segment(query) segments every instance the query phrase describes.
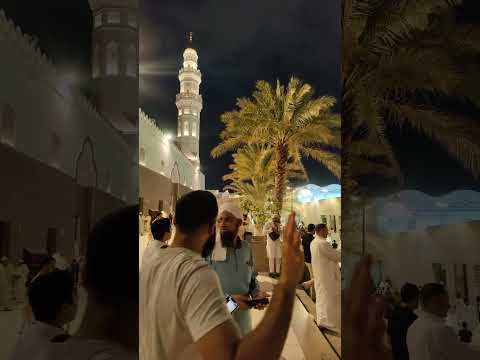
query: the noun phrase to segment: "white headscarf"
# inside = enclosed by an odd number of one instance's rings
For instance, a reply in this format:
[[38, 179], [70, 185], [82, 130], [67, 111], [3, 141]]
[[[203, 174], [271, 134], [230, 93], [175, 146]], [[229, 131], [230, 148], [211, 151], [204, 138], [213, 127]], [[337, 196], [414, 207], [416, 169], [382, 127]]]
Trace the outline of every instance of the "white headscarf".
[[[212, 261], [225, 261], [226, 259], [227, 249], [222, 246], [221, 240], [221, 236], [220, 231], [217, 230], [216, 234], [216, 238], [215, 245], [212, 255]], [[227, 212], [231, 214], [239, 220], [243, 221], [243, 210], [237, 205], [233, 203], [229, 202], [230, 203], [225, 203], [220, 207], [219, 214], [223, 212]], [[240, 233], [240, 228], [239, 231]]]

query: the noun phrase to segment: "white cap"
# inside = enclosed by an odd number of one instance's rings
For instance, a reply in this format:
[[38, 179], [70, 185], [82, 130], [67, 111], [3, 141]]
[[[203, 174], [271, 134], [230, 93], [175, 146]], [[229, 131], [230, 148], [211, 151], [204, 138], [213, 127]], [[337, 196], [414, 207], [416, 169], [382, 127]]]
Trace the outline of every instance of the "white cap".
[[234, 216], [236, 218], [240, 220], [243, 220], [243, 211], [239, 206], [234, 203], [228, 202], [229, 203], [224, 203], [220, 208], [219, 212], [219, 216], [223, 211], [228, 212]]

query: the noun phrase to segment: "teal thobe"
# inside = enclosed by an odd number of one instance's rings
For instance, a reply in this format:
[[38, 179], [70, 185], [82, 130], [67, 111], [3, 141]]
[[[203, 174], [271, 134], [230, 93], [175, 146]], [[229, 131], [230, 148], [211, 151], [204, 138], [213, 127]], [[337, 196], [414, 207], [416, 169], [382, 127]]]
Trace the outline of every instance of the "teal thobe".
[[[225, 261], [215, 261], [210, 258], [205, 259], [216, 272], [219, 278], [223, 290], [225, 294], [234, 295], [257, 296], [260, 291], [259, 285], [256, 278], [257, 276], [253, 254], [249, 243], [245, 241], [239, 241], [240, 248], [227, 248], [226, 258]], [[242, 336], [247, 335], [252, 329], [252, 323], [250, 314], [250, 310], [245, 310], [237, 309], [232, 315], [239, 327]]]

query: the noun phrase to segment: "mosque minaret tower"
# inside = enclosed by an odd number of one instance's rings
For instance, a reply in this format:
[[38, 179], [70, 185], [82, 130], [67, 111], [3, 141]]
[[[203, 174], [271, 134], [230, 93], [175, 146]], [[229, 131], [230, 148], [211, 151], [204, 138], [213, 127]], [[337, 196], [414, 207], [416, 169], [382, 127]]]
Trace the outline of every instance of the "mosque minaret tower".
[[193, 34], [189, 33], [189, 44], [183, 54], [183, 67], [179, 70], [180, 92], [176, 97], [176, 104], [178, 111], [178, 124], [177, 139], [181, 150], [192, 162], [197, 169], [200, 165], [199, 152], [200, 122], [200, 114], [202, 110], [203, 104], [202, 96], [200, 94], [200, 86], [202, 78], [201, 72], [198, 68], [198, 55], [196, 51], [193, 47]]

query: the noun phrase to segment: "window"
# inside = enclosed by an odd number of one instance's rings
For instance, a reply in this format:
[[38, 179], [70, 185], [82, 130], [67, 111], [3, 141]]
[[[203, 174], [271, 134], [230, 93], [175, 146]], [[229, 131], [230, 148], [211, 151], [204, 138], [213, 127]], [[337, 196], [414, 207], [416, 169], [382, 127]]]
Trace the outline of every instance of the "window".
[[178, 137], [181, 137], [182, 135], [182, 131], [180, 122], [179, 121], [178, 128]]
[[145, 149], [144, 148], [140, 148], [139, 155], [139, 162], [141, 165], [145, 165], [146, 155]]
[[115, 42], [110, 42], [107, 46], [107, 59], [106, 74], [109, 75], [118, 75], [119, 73], [119, 67], [118, 44]]
[[98, 44], [96, 45], [95, 46], [93, 56], [93, 77], [96, 78], [100, 76], [100, 48]]
[[2, 109], [0, 115], [0, 141], [5, 144], [12, 146], [16, 145], [15, 144], [15, 114], [13, 108], [7, 104]]
[[185, 109], [185, 114], [190, 114], [190, 109], [188, 108]]
[[189, 129], [188, 122], [186, 121], [184, 121], [184, 136], [189, 136]]
[[136, 46], [132, 45], [128, 48], [127, 55], [127, 63], [126, 72], [127, 76], [136, 77], [137, 77], [138, 68], [137, 55], [137, 51]]
[[137, 19], [136, 14], [132, 13], [129, 13], [128, 16], [128, 25], [132, 27], [136, 28], [138, 24], [137, 23]]
[[120, 24], [121, 21], [119, 20], [121, 19], [120, 15], [120, 11], [116, 11], [110, 11], [108, 14], [108, 23], [113, 24]]
[[97, 28], [101, 26], [103, 22], [102, 14], [101, 13], [96, 15], [95, 14], [95, 19], [94, 24], [95, 28]]
[[194, 123], [192, 123], [192, 136], [195, 137], [196, 137], [196, 124]]

